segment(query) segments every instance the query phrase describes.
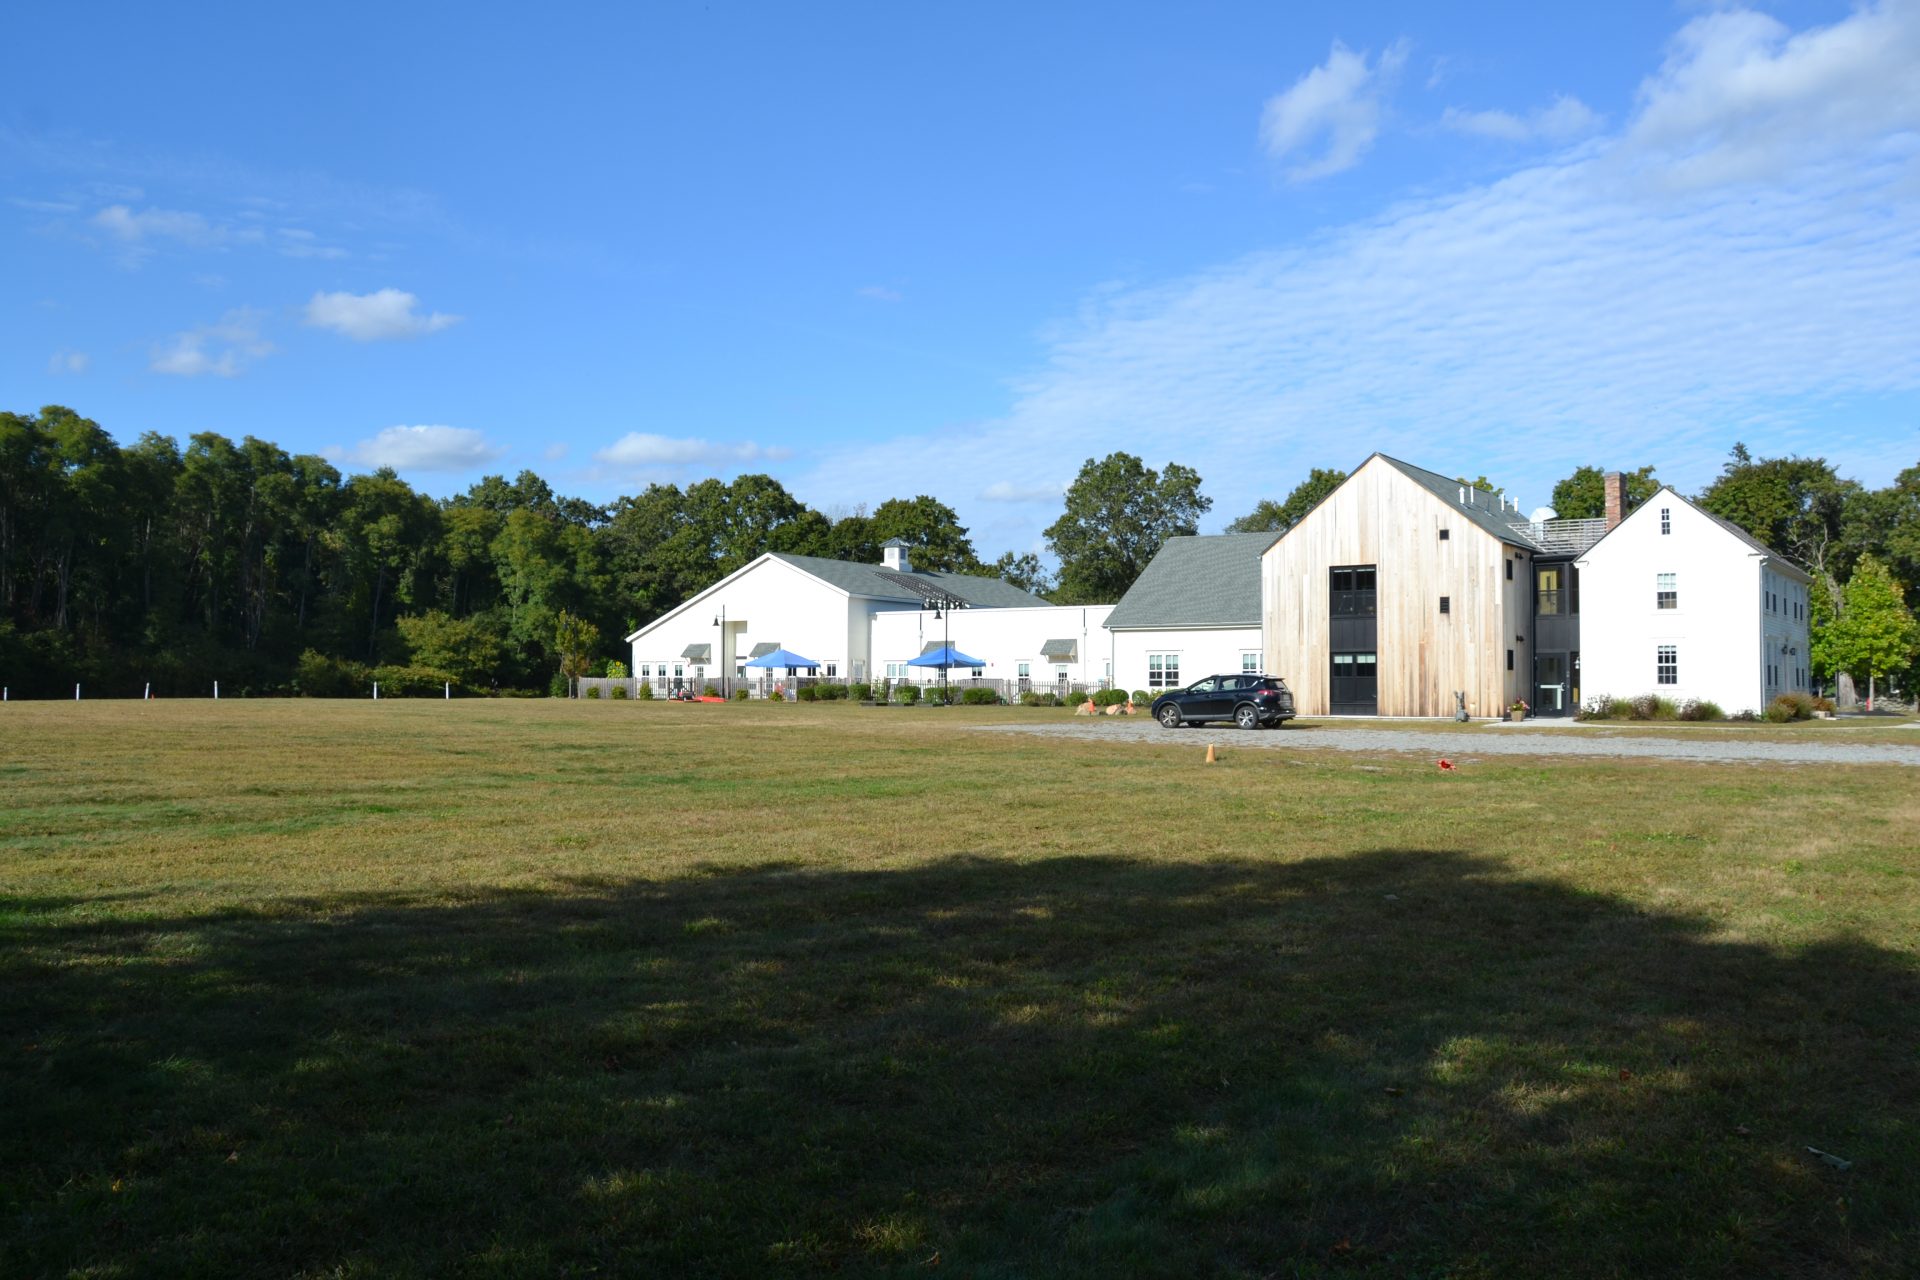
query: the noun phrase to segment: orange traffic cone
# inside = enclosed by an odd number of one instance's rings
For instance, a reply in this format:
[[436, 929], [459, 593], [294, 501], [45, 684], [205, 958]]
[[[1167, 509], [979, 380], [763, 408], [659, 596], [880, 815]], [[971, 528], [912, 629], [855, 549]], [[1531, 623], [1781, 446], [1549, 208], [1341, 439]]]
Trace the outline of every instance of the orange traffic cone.
[[1206, 750], [1205, 763], [1209, 764], [1213, 764], [1217, 762], [1216, 748], [1214, 744], [1209, 744]]

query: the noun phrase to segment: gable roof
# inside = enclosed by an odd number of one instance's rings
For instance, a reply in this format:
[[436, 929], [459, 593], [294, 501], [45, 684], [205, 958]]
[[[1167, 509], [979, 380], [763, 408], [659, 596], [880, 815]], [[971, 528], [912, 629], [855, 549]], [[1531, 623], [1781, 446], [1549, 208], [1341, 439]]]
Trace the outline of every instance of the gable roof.
[[1428, 491], [1475, 526], [1504, 542], [1538, 551], [1545, 550], [1529, 533], [1518, 512], [1486, 508], [1473, 503], [1462, 504], [1459, 491], [1469, 487], [1459, 481], [1380, 453], [1371, 456], [1376, 457]]
[[917, 603], [940, 594], [955, 596], [976, 607], [1005, 608], [1046, 606], [1051, 603], [999, 579], [981, 576], [920, 570], [904, 571], [830, 558], [775, 552], [771, 556], [853, 595]]
[[[1742, 527], [1706, 509], [1668, 485], [1663, 485], [1654, 495], [1627, 513], [1615, 527], [1617, 529], [1657, 503], [1664, 495], [1696, 512], [1734, 537], [1750, 551], [1767, 558], [1774, 568], [1784, 571], [1788, 576], [1809, 584], [1813, 578], [1800, 566], [1759, 540]], [[1604, 537], [1588, 548], [1588, 554], [1606, 541]]]
[[1111, 629], [1258, 626], [1261, 620], [1261, 556], [1282, 535], [1272, 532], [1170, 537], [1108, 617], [1105, 626]]

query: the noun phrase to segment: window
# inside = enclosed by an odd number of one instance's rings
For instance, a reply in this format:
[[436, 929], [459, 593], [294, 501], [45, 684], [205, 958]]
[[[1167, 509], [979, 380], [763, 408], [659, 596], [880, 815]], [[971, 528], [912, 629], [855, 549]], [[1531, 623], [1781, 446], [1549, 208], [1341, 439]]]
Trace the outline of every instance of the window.
[[971, 669], [972, 671], [972, 678], [979, 679], [983, 677], [983, 668], [977, 667]]
[[823, 670], [825, 678], [834, 678], [837, 674], [837, 664], [829, 663], [824, 666]]
[[1661, 531], [1661, 535], [1670, 535], [1671, 531], [1671, 525], [1670, 508], [1664, 507], [1660, 509]]
[[1677, 575], [1673, 573], [1658, 573], [1656, 579], [1656, 598], [1657, 608], [1661, 610], [1670, 610], [1677, 609]]
[[1180, 686], [1179, 669], [1179, 654], [1148, 654], [1148, 689], [1175, 688]]
[[1022, 680], [1030, 678], [1030, 664], [1027, 662], [1021, 662], [1017, 664], [1017, 676]]
[[1515, 651], [1510, 648], [1506, 650], [1506, 670], [1511, 673], [1515, 668]]
[[744, 663], [736, 663], [735, 678], [745, 678], [746, 674], [746, 668]]
[[1508, 557], [1505, 564], [1505, 579], [1511, 582], [1514, 578], [1514, 563], [1512, 557]]
[[1672, 645], [1657, 646], [1656, 655], [1656, 683], [1662, 685], [1677, 685], [1677, 647]]
[[1451, 611], [1450, 608], [1450, 597], [1442, 595], [1439, 599], [1439, 612], [1443, 615], [1449, 615]]
[[1256, 652], [1243, 652], [1241, 656], [1241, 668], [1243, 672], [1251, 673], [1258, 671], [1260, 663], [1260, 654]]
[[1439, 540], [1444, 541], [1450, 540], [1450, 529], [1443, 527], [1438, 530], [1438, 536]]
[[1375, 614], [1377, 598], [1376, 588], [1377, 576], [1374, 566], [1333, 568], [1330, 572], [1331, 600], [1331, 611], [1334, 616], [1371, 616]]
[[1555, 616], [1571, 611], [1569, 607], [1570, 603], [1563, 590], [1563, 568], [1559, 566], [1536, 567], [1536, 615]]

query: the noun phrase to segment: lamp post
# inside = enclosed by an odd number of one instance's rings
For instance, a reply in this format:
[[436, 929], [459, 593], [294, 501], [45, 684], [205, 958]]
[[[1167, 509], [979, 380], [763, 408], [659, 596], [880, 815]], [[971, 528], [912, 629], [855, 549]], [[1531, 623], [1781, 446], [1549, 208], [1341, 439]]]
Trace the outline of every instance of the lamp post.
[[950, 615], [954, 610], [968, 607], [968, 602], [957, 597], [935, 596], [923, 600], [923, 611], [930, 608], [934, 610], [935, 618], [943, 622], [942, 703], [950, 706], [948, 670], [951, 657], [950, 634]]
[[726, 652], [727, 639], [726, 624], [726, 612], [723, 604], [713, 623], [720, 630], [719, 653], [719, 664], [722, 668], [722, 696], [731, 699], [731, 689], [730, 684], [733, 669]]

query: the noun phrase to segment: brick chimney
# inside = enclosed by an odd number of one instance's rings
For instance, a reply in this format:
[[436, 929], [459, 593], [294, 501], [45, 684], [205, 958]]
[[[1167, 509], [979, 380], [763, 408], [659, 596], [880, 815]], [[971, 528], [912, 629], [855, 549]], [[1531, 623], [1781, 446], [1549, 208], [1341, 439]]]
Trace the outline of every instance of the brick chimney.
[[1621, 473], [1615, 471], [1604, 474], [1604, 510], [1606, 527], [1609, 531], [1619, 524], [1623, 516], [1623, 482]]

